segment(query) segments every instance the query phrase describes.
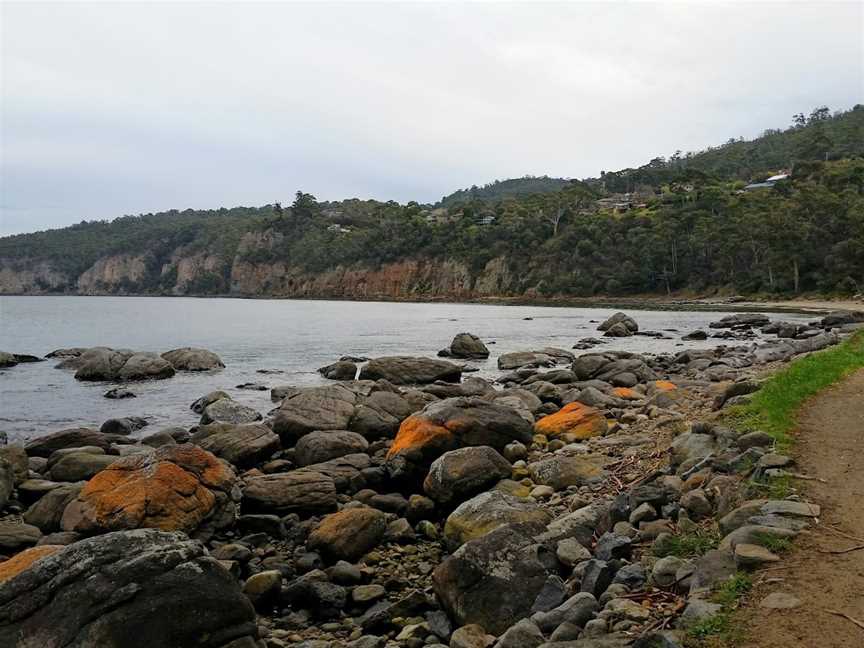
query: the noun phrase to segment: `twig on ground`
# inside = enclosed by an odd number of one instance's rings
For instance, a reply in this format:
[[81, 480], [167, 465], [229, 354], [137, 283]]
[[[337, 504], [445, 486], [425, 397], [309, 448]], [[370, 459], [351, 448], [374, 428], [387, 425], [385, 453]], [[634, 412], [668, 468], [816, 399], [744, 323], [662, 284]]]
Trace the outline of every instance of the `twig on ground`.
[[857, 537], [842, 531], [833, 526], [827, 526], [826, 529], [841, 536], [855, 541], [864, 543], [864, 538]]
[[858, 620], [844, 613], [839, 611], [826, 609], [825, 612], [844, 618], [851, 622], [863, 630], [864, 630], [864, 622]]
[[819, 549], [818, 552], [825, 554], [844, 554], [849, 553], [860, 550], [864, 550], [864, 544], [858, 545], [845, 549], [841, 550], [827, 550]]

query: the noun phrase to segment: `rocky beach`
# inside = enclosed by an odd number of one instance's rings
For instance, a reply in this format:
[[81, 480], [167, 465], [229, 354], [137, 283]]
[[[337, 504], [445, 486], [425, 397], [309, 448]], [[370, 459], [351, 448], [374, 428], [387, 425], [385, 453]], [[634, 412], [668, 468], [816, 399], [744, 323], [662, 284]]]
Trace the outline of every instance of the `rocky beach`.
[[[262, 411], [217, 390], [188, 403], [199, 423], [158, 429], [143, 416], [106, 419], [100, 426], [51, 430], [24, 440], [0, 440], [0, 643], [1, 647], [412, 648], [593, 648], [686, 646], [690, 630], [726, 612], [716, 592], [733, 587], [739, 575], [781, 560], [777, 547], [820, 521], [820, 504], [762, 488], [767, 479], [800, 474], [792, 459], [763, 431], [736, 428], [724, 414], [749, 400], [776, 369], [801, 356], [834, 346], [864, 325], [864, 314], [839, 310], [803, 323], [752, 312], [723, 316], [702, 329], [676, 332], [681, 348], [660, 354], [609, 350], [612, 341], [664, 334], [642, 330], [638, 312], [618, 313], [595, 325], [594, 335], [557, 346], [498, 352], [477, 334], [456, 331], [437, 355], [337, 356], [318, 370], [326, 385], [246, 383], [238, 388], [269, 392], [272, 410]], [[133, 398], [137, 385], [227, 370], [218, 348], [179, 347], [157, 353], [106, 347], [57, 348], [44, 359], [15, 348], [0, 353], [5, 380], [42, 362], [55, 363], [60, 379], [98, 384], [108, 399]], [[492, 360], [497, 370], [479, 375], [476, 364]], [[771, 605], [791, 605], [778, 591]]]

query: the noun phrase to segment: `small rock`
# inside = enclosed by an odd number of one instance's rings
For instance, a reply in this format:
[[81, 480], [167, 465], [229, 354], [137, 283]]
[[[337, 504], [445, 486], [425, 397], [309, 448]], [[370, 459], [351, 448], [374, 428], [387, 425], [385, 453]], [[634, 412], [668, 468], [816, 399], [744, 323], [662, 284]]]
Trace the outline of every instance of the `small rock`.
[[760, 603], [760, 607], [768, 609], [791, 609], [799, 607], [801, 605], [801, 601], [793, 595], [783, 592], [773, 592], [764, 598]]

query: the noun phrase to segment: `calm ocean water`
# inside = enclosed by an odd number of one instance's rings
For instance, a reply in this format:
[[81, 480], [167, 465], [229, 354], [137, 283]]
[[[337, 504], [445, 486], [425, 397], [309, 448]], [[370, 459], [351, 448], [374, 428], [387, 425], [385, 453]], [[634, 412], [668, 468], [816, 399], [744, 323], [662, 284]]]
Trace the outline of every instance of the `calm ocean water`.
[[[434, 356], [457, 333], [468, 330], [490, 344], [491, 358], [474, 363], [487, 378], [497, 376], [496, 357], [505, 352], [553, 346], [569, 349], [581, 338], [599, 335], [595, 326], [615, 311], [608, 309], [463, 304], [123, 297], [4, 297], [0, 299], [0, 350], [41, 356], [59, 347], [104, 346], [162, 352], [181, 346], [205, 347], [219, 354], [227, 366], [222, 372], [199, 374], [179, 373], [171, 379], [130, 384], [136, 399], [110, 400], [102, 396], [113, 384], [78, 382], [71, 371], [55, 369], [56, 359], [0, 370], [0, 428], [12, 439], [25, 439], [72, 426], [97, 426], [111, 417], [135, 415], [149, 418], [148, 433], [168, 425], [192, 426], [199, 419], [188, 407], [198, 397], [214, 389], [224, 389], [236, 399], [265, 413], [273, 407], [268, 392], [241, 391], [234, 386], [251, 381], [269, 385], [311, 385], [327, 383], [315, 370], [346, 354], [369, 356], [406, 354]], [[614, 340], [598, 348], [656, 353], [684, 348], [678, 336], [729, 313], [650, 311], [630, 311], [643, 330], [679, 329], [675, 339], [657, 340], [641, 336]], [[805, 321], [813, 317], [784, 314], [781, 319]], [[685, 343], [690, 347], [710, 347], [719, 341]], [[259, 369], [277, 370], [283, 373], [268, 375], [257, 373]]]

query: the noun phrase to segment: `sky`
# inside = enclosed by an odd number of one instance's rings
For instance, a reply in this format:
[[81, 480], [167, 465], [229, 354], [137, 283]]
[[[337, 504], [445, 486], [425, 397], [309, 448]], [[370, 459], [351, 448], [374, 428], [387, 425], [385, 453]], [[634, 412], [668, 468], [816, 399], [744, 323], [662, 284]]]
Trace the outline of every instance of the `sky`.
[[842, 110], [864, 101], [864, 2], [783, 2], [416, 3], [127, 3], [48, 3], [34, 1], [0, 4], [0, 235], [60, 227], [78, 222], [166, 210], [290, 202], [298, 189], [327, 201], [350, 197], [431, 203], [458, 188], [526, 174], [581, 178], [644, 163], [653, 157], [702, 148], [790, 124], [792, 115], [823, 105]]

